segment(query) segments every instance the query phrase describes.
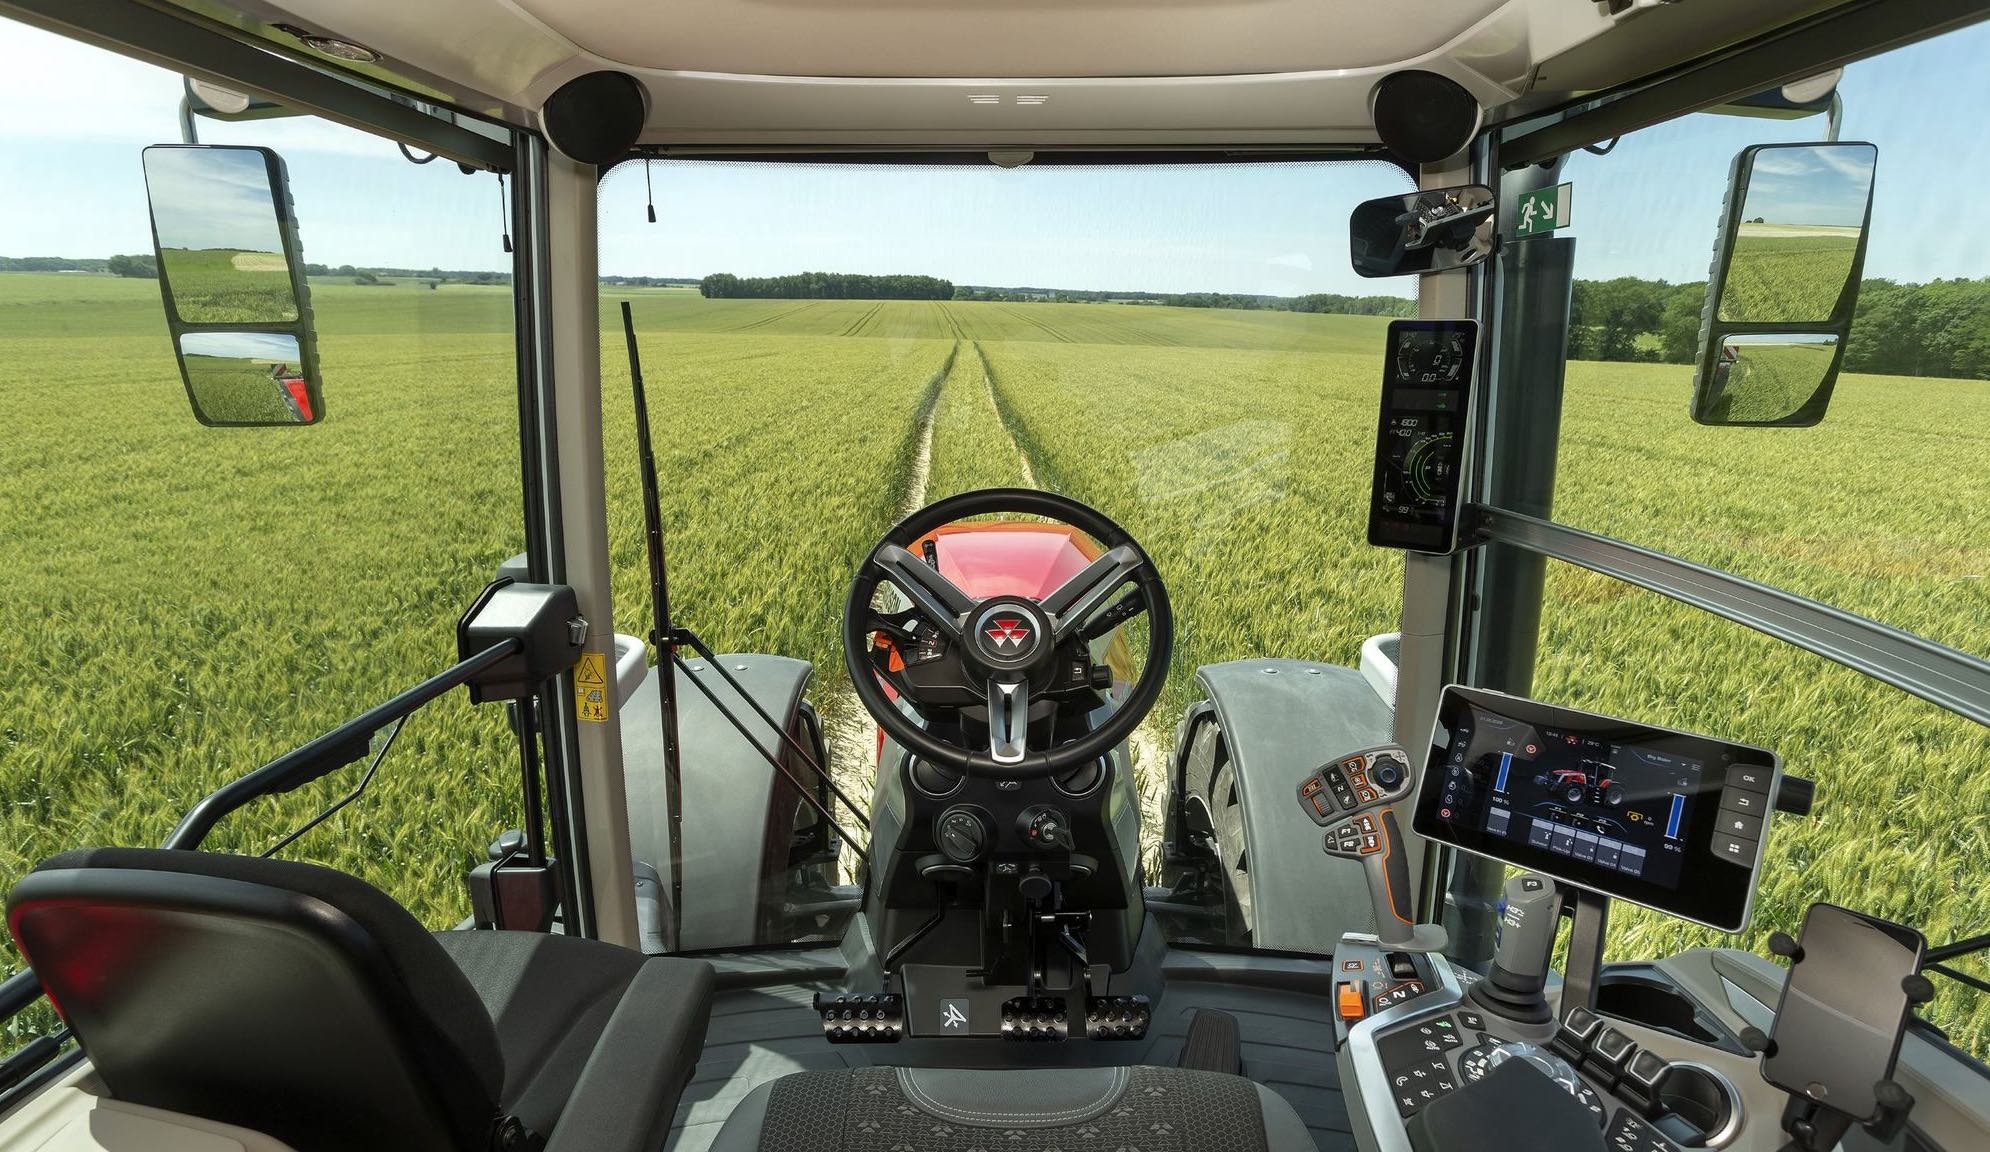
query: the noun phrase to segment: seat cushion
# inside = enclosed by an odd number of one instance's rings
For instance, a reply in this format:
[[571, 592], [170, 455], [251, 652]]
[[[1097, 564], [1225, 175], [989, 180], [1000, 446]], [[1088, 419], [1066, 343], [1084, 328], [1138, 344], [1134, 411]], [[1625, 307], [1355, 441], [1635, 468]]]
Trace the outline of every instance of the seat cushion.
[[[710, 966], [700, 961], [649, 958], [633, 950], [582, 938], [513, 931], [451, 931], [434, 936], [468, 979], [495, 1025], [505, 1072], [500, 1100], [506, 1110], [535, 1132], [553, 1132], [610, 1020], [640, 972], [659, 993], [645, 1011], [651, 1016], [648, 1041], [667, 1052], [666, 1070], [680, 1065], [687, 1077], [699, 1050], [713, 989]], [[674, 1096], [682, 1077], [648, 1087]]]
[[1268, 1089], [1237, 1076], [1175, 1068], [1140, 1067], [988, 1070], [867, 1067], [798, 1073], [762, 1086], [742, 1099], [712, 1145], [712, 1152], [889, 1152], [894, 1149], [949, 1152], [995, 1147], [1022, 1152], [1140, 1149], [1145, 1152], [1315, 1152], [1311, 1137], [1290, 1105]]

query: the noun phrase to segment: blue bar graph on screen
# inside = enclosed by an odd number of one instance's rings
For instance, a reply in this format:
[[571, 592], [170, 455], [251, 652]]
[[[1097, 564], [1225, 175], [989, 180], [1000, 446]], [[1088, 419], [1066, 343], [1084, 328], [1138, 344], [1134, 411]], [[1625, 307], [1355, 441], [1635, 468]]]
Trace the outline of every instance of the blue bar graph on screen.
[[1511, 753], [1500, 753], [1500, 768], [1494, 786], [1494, 791], [1502, 793], [1506, 792], [1509, 772], [1512, 761]]
[[1672, 796], [1671, 810], [1668, 820], [1666, 835], [1667, 839], [1677, 839], [1679, 834], [1679, 827], [1683, 812], [1685, 797], [1675, 792]]

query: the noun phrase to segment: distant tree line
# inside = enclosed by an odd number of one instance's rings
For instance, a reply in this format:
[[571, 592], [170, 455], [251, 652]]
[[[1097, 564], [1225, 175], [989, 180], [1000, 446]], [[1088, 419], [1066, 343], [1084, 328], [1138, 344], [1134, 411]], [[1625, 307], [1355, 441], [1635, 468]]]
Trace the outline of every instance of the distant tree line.
[[[1938, 280], [1922, 284], [1905, 284], [1882, 278], [1863, 281], [1843, 362], [1846, 371], [1882, 374], [1990, 379], [1990, 278]], [[1569, 353], [1571, 359], [1691, 363], [1696, 357], [1705, 282], [1675, 283], [1626, 277], [1606, 281], [1576, 281], [1573, 288]]]
[[1392, 316], [1415, 316], [1415, 300], [1392, 296], [1354, 296], [1326, 293], [1290, 297], [1270, 295], [1203, 292], [1189, 293], [1165, 293], [1118, 290], [1079, 290], [1026, 287], [999, 287], [964, 285], [955, 289], [954, 300], [1057, 303], [1094, 302], [1164, 306]]
[[742, 278], [729, 273], [711, 274], [699, 281], [700, 294], [707, 298], [854, 299], [881, 300], [949, 300], [955, 298], [955, 288], [951, 281], [920, 275], [875, 275], [804, 272], [785, 276]]
[[67, 272], [72, 271], [101, 273], [107, 271], [108, 260], [99, 258], [76, 259], [59, 257], [12, 257], [0, 256], [0, 272]]
[[641, 287], [686, 287], [699, 285], [699, 280], [695, 278], [648, 276], [603, 275], [598, 278], [602, 285]]

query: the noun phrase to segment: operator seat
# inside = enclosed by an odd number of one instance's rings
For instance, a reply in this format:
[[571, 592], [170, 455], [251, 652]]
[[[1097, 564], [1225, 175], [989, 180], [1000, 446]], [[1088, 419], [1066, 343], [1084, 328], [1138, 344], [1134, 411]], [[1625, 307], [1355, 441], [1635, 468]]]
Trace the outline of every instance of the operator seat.
[[897, 1149], [949, 1152], [996, 1148], [1018, 1152], [1114, 1152], [1120, 1150], [1219, 1152], [1316, 1152], [1312, 1136], [1288, 1102], [1268, 1088], [1236, 1075], [1171, 1067], [1049, 1068], [1004, 1070], [899, 1068], [873, 1066], [795, 1073], [759, 1087], [741, 1099], [711, 1146], [711, 1152], [887, 1152]]
[[8, 898], [8, 926], [112, 1097], [258, 1130], [302, 1152], [354, 1148], [496, 1152], [573, 1148], [654, 1152], [662, 1146], [680, 1092], [695, 1067], [713, 996], [713, 970], [701, 961], [653, 958], [617, 946], [575, 937], [503, 931], [429, 932], [386, 894], [347, 874], [303, 863], [192, 851], [101, 847], [51, 857], [19, 882]]

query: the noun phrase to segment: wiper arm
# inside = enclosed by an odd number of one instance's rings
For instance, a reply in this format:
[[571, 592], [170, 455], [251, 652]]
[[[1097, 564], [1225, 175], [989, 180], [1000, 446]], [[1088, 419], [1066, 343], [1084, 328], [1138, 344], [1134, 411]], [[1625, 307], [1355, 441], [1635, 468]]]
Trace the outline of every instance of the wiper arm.
[[1931, 949], [1925, 954], [1923, 970], [1935, 972], [1986, 993], [1990, 993], [1990, 981], [1948, 965], [1946, 961], [1990, 950], [1990, 933], [1984, 933]]

